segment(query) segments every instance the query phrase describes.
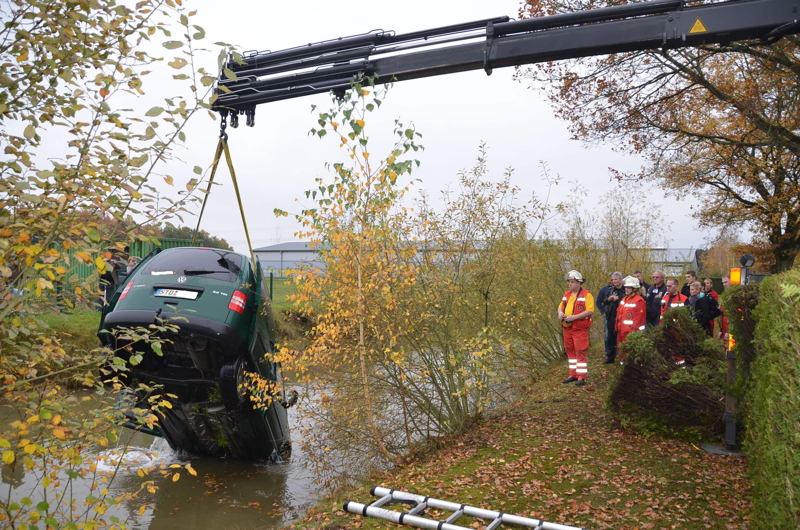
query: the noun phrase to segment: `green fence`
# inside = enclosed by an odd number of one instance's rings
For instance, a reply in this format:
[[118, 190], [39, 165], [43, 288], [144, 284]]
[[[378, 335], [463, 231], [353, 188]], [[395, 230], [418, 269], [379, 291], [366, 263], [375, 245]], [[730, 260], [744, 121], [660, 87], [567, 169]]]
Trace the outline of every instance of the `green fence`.
[[[58, 263], [66, 268], [67, 273], [53, 282], [56, 289], [54, 295], [57, 300], [64, 296], [82, 298], [73, 292], [78, 285], [84, 284], [83, 289], [95, 289], [100, 281], [96, 265], [92, 262], [83, 262], [75, 256], [82, 249], [69, 249], [66, 253], [67, 258]], [[183, 239], [161, 238], [157, 244], [151, 241], [136, 241], [129, 243], [129, 254], [133, 256], [144, 257], [157, 248], [166, 249], [170, 248], [191, 246], [191, 240]], [[32, 269], [24, 274], [20, 285], [23, 290], [30, 280], [39, 277], [39, 272]], [[63, 253], [63, 249], [58, 250]]]
[[[129, 245], [130, 249], [129, 254], [131, 256], [137, 256], [143, 258], [155, 249], [158, 248], [165, 249], [191, 246], [192, 242], [190, 239], [183, 239], [161, 238], [158, 244], [156, 244], [151, 241], [137, 241], [133, 242]], [[202, 240], [197, 243], [200, 246], [204, 245]]]

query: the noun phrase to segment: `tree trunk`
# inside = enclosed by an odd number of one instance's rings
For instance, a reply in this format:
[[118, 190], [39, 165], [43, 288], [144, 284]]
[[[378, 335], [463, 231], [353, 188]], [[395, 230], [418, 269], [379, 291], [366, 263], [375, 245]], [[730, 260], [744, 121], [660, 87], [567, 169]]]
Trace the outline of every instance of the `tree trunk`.
[[775, 263], [771, 270], [772, 274], [776, 274], [787, 271], [793, 268], [798, 251], [795, 247], [787, 249], [776, 249], [775, 256]]
[[372, 436], [379, 449], [380, 452], [388, 461], [393, 462], [394, 458], [388, 451], [382, 441], [374, 420], [368, 374], [366, 360], [366, 350], [364, 320], [365, 320], [362, 281], [362, 243], [359, 242], [357, 270], [357, 283], [359, 334], [359, 358], [362, 381], [367, 417]]
[[800, 249], [800, 239], [798, 239], [800, 232], [787, 230], [777, 238], [770, 237], [770, 242], [774, 245], [773, 250], [775, 261], [771, 271], [774, 275], [789, 270], [793, 267], [795, 260]]

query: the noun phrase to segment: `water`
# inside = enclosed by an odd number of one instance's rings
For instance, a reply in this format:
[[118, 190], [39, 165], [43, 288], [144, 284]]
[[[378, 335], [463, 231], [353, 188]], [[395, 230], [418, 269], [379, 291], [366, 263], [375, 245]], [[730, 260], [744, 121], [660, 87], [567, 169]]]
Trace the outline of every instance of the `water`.
[[[237, 528], [275, 528], [287, 524], [304, 513], [316, 499], [312, 478], [302, 465], [302, 456], [295, 444], [292, 460], [281, 463], [258, 463], [209, 458], [199, 458], [172, 452], [164, 440], [156, 439], [151, 447], [153, 459], [159, 462], [185, 464], [190, 462], [197, 473], [197, 478], [183, 472], [179, 482], [162, 481], [156, 494], [146, 500], [153, 505], [130, 526], [137, 528], [163, 529]], [[131, 456], [136, 459], [142, 458], [135, 451]]]
[[[290, 523], [304, 514], [319, 497], [311, 472], [305, 468], [305, 456], [295, 439], [291, 460], [277, 463], [249, 462], [196, 456], [171, 450], [164, 439], [138, 433], [124, 429], [118, 447], [94, 451], [90, 458], [98, 460], [98, 472], [110, 474], [119, 468], [110, 488], [110, 495], [138, 490], [145, 479], [152, 479], [158, 488], [155, 493], [141, 492], [134, 503], [110, 508], [105, 515], [107, 519], [112, 515], [120, 518], [132, 529], [223, 529], [240, 530], [277, 528]], [[39, 479], [34, 472], [23, 473], [18, 467], [13, 474], [7, 467], [3, 470], [0, 497], [4, 500], [9, 493], [13, 502], [29, 495], [36, 502], [35, 493]], [[196, 477], [182, 469], [177, 483], [153, 472], [143, 480], [136, 471], [143, 467], [188, 463], [198, 472]], [[75, 498], [84, 498], [89, 492], [89, 480], [76, 479], [72, 483]], [[294, 409], [290, 409], [290, 425], [294, 420]], [[125, 447], [126, 451], [120, 463], [120, 450]], [[142, 514], [138, 511], [142, 503], [146, 506]]]

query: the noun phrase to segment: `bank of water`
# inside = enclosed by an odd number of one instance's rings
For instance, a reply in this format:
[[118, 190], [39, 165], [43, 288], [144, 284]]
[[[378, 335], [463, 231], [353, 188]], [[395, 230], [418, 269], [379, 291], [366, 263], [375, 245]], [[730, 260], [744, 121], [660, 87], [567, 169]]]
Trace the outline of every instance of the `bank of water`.
[[[156, 493], [141, 491], [134, 504], [112, 507], [105, 513], [106, 520], [115, 515], [133, 529], [264, 529], [279, 528], [294, 521], [318, 500], [318, 489], [305, 465], [306, 458], [295, 439], [292, 456], [288, 461], [273, 463], [240, 461], [217, 458], [199, 457], [170, 449], [165, 440], [124, 429], [117, 448], [95, 448], [87, 458], [98, 461], [99, 474], [111, 475], [116, 469], [116, 474], [109, 488], [111, 497], [122, 492], [138, 491], [144, 480], [137, 473], [138, 469], [154, 466], [190, 463], [197, 472], [196, 478], [183, 470], [177, 483], [152, 472], [146, 479], [155, 479]], [[24, 473], [19, 467], [13, 472], [3, 469], [0, 491], [2, 498], [18, 502], [27, 496], [37, 503], [37, 491], [41, 477], [33, 472]], [[76, 479], [70, 484], [74, 498], [83, 499], [90, 493], [90, 479]], [[127, 447], [120, 463], [119, 453]], [[144, 504], [146, 509], [140, 515], [139, 507]]]

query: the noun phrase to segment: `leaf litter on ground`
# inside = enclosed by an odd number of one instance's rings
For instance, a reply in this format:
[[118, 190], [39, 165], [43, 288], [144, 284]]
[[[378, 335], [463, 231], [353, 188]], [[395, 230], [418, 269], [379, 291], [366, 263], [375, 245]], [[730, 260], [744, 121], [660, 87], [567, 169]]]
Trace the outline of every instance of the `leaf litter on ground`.
[[[420, 459], [371, 479], [374, 484], [440, 499], [586, 529], [747, 529], [752, 505], [746, 458], [710, 455], [690, 441], [657, 435], [645, 436], [621, 428], [610, 413], [602, 408], [611, 370], [619, 369], [618, 365], [603, 366], [596, 357], [587, 387], [560, 384], [567, 367], [555, 366], [529, 392], [529, 396], [491, 414], [465, 434]], [[291, 527], [298, 528], [349, 529], [403, 528], [387, 521], [345, 513], [341, 508], [343, 499], [366, 503], [376, 499], [369, 495], [370, 484], [365, 483], [336, 493]], [[491, 522], [463, 516], [454, 525], [482, 529]], [[425, 517], [445, 519], [450, 513], [428, 511]], [[501, 528], [516, 528], [505, 524]]]

